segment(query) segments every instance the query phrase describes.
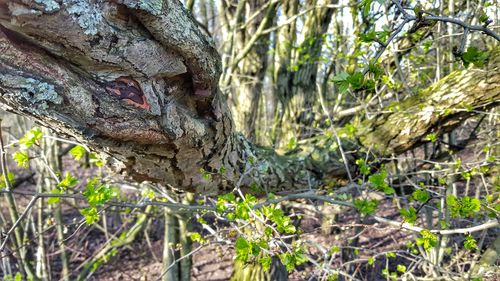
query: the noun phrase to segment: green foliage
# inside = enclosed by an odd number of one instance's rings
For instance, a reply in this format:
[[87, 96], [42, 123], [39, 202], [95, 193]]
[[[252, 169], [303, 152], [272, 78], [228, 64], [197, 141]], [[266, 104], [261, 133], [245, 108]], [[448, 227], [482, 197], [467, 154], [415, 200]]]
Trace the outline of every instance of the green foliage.
[[268, 246], [266, 240], [258, 239], [251, 241], [248, 240], [242, 236], [239, 236], [236, 241], [235, 244], [236, 255], [236, 259], [244, 262], [248, 262], [252, 257], [255, 258], [261, 253], [262, 249], [268, 249]]
[[339, 130], [339, 135], [342, 137], [353, 139], [354, 139], [357, 129], [355, 125], [351, 123], [349, 123]]
[[[51, 190], [51, 193], [55, 195], [62, 194], [69, 188], [71, 188], [77, 185], [78, 183], [78, 179], [73, 176], [68, 172], [66, 172], [64, 178], [60, 181], [56, 187]], [[56, 204], [60, 202], [60, 198], [58, 197], [51, 197], [47, 199], [48, 204]]]
[[202, 244], [202, 245], [208, 243], [208, 241], [204, 238], [202, 237], [200, 233], [196, 232], [192, 232], [194, 233], [191, 233], [190, 238], [193, 242], [196, 242]]
[[[5, 189], [7, 187], [6, 184], [6, 180], [4, 174], [1, 174], [0, 177], [0, 189]], [[7, 180], [10, 185], [14, 184], [15, 175], [11, 172], [8, 172], [7, 175]]]
[[267, 219], [271, 221], [276, 224], [276, 229], [281, 233], [292, 234], [296, 232], [296, 227], [294, 226], [290, 217], [285, 215], [283, 211], [279, 209], [274, 205], [269, 205], [271, 206], [265, 206], [262, 208], [262, 212]]
[[78, 161], [84, 157], [86, 153], [86, 151], [84, 147], [80, 145], [78, 145], [74, 147], [68, 152], [73, 156], [74, 159]]
[[377, 31], [376, 32], [374, 28], [371, 29], [365, 33], [360, 35], [359, 37], [362, 42], [366, 43], [377, 42], [381, 42], [385, 43], [390, 34], [390, 30]]
[[295, 267], [307, 261], [308, 260], [304, 250], [303, 247], [298, 246], [294, 248], [292, 252], [286, 252], [279, 255], [281, 261], [286, 268], [289, 272], [293, 270]]
[[100, 180], [97, 178], [93, 178], [87, 182], [85, 190], [83, 194], [90, 206], [94, 207], [103, 205], [113, 197], [116, 196], [112, 188], [105, 184], [101, 184]]
[[25, 134], [19, 141], [19, 142], [21, 149], [27, 149], [31, 147], [32, 145], [37, 144], [43, 138], [43, 134], [40, 128], [36, 127], [31, 129], [27, 132]]
[[272, 259], [270, 255], [264, 255], [258, 259], [259, 264], [262, 266], [264, 272], [265, 271], [269, 271], [270, 268], [272, 263]]
[[370, 173], [370, 167], [366, 164], [364, 159], [360, 158], [361, 159], [357, 159], [355, 163], [357, 164], [360, 169], [361, 174], [365, 175], [369, 175]]
[[387, 172], [382, 170], [381, 172], [371, 175], [368, 179], [369, 182], [371, 187], [375, 189], [375, 190], [382, 191], [387, 195], [394, 194], [395, 190], [391, 187], [390, 187], [386, 181], [387, 176]]
[[416, 189], [412, 194], [412, 198], [422, 203], [427, 203], [430, 198], [429, 194], [425, 190], [421, 189]]
[[401, 215], [404, 219], [404, 221], [410, 224], [414, 224], [416, 222], [417, 218], [417, 213], [415, 208], [411, 207], [407, 209], [400, 209], [400, 213]]
[[211, 179], [212, 176], [210, 172], [205, 170], [206, 169], [200, 168], [200, 172], [204, 180], [208, 182], [212, 180]]
[[477, 250], [478, 248], [477, 243], [473, 236], [471, 235], [466, 235], [465, 237], [464, 244], [464, 248], [470, 250]]
[[429, 250], [437, 245], [438, 238], [437, 235], [436, 235], [432, 233], [428, 230], [422, 230], [420, 233], [421, 237], [416, 238], [416, 244], [422, 246], [426, 251], [430, 251]]
[[99, 215], [96, 207], [90, 207], [82, 209], [81, 208], [80, 212], [85, 218], [86, 224], [91, 225], [98, 221], [99, 219]]
[[378, 201], [374, 199], [370, 200], [362, 199], [357, 198], [356, 200], [355, 198], [354, 205], [355, 207], [361, 214], [366, 215], [372, 214], [376, 209], [378, 205], [379, 202]]
[[332, 78], [332, 81], [339, 87], [339, 91], [340, 93], [344, 93], [348, 91], [350, 87], [354, 90], [358, 90], [364, 87], [366, 82], [363, 73], [359, 72], [356, 72], [350, 75], [345, 72], [342, 72]]
[[18, 151], [14, 153], [13, 158], [19, 167], [28, 168], [29, 157], [26, 152], [22, 151]]
[[79, 211], [80, 213], [85, 216], [86, 222], [88, 224], [92, 224], [99, 220], [99, 216], [98, 214], [97, 207], [102, 205], [109, 201], [112, 198], [117, 196], [117, 192], [112, 188], [106, 184], [102, 184], [98, 178], [93, 178], [87, 182], [85, 190], [83, 194], [87, 201], [90, 207]]
[[97, 153], [91, 153], [89, 156], [89, 160], [90, 164], [93, 164], [97, 166], [97, 167], [101, 167], [104, 166], [105, 162]]
[[446, 203], [448, 207], [451, 217], [457, 217], [459, 216], [464, 218], [471, 217], [480, 210], [481, 204], [479, 199], [473, 198], [468, 197], [470, 196], [465, 196], [460, 199], [453, 195], [449, 195], [446, 199]]
[[[8, 275], [4, 275], [2, 280], [5, 281], [20, 281], [25, 280], [20, 272], [18, 272], [14, 275], [16, 276]], [[34, 280], [31, 278], [26, 279], [29, 281]]]
[[480, 67], [484, 66], [485, 61], [489, 58], [489, 53], [480, 51], [478, 48], [474, 47], [468, 47], [466, 51], [466, 52], [463, 53], [461, 57], [465, 67], [468, 67], [471, 63], [475, 65], [476, 67]]
[[216, 209], [217, 213], [221, 214], [225, 212], [228, 206], [228, 203], [234, 203], [235, 201], [235, 195], [232, 193], [228, 193], [218, 197], [218, 199], [216, 203]]
[[70, 172], [66, 172], [65, 175], [65, 177], [61, 180], [57, 186], [58, 187], [62, 190], [65, 191], [69, 188], [76, 186], [78, 184], [79, 180], [72, 175], [71, 174]]
[[297, 144], [297, 139], [295, 137], [291, 137], [289, 140], [288, 144], [287, 145], [288, 150], [292, 150], [296, 148]]
[[425, 138], [425, 139], [430, 141], [432, 142], [436, 142], [437, 140], [437, 135], [434, 133], [429, 133], [431, 134], [427, 134]]

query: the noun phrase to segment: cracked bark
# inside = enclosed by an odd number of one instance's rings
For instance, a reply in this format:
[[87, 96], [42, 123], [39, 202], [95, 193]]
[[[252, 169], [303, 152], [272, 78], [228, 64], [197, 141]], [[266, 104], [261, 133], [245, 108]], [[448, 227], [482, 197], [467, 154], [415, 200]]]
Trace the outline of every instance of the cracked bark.
[[[334, 139], [323, 138], [311, 139], [297, 151], [285, 156], [277, 155], [274, 151], [254, 145], [234, 131], [231, 114], [217, 87], [220, 71], [220, 59], [211, 40], [200, 32], [189, 12], [177, 0], [163, 1], [104, 1], [76, 0], [54, 1], [0, 1], [0, 102], [7, 110], [32, 117], [38, 122], [63, 134], [74, 137], [104, 155], [113, 169], [138, 181], [147, 180], [180, 189], [208, 194], [221, 193], [234, 187], [241, 180], [242, 188], [249, 188], [255, 180], [262, 190], [273, 191], [302, 189], [322, 183], [325, 178], [345, 176], [345, 169], [336, 150], [331, 149]], [[418, 144], [428, 131], [440, 133], [456, 126], [460, 119], [475, 113], [463, 111], [448, 114], [436, 114], [424, 109], [429, 105], [439, 109], [446, 104], [450, 108], [463, 104], [476, 108], [495, 106], [500, 98], [498, 58], [486, 70], [470, 69], [454, 73], [429, 89], [427, 94], [399, 105], [415, 118], [403, 118], [401, 113], [382, 115], [359, 125], [358, 137], [363, 146], [375, 147], [380, 154], [399, 153]], [[150, 106], [142, 108], [134, 105], [124, 92], [140, 90]], [[117, 79], [136, 82], [122, 84], [114, 93], [105, 87], [117, 87]], [[200, 169], [213, 173], [209, 181], [204, 179]]]

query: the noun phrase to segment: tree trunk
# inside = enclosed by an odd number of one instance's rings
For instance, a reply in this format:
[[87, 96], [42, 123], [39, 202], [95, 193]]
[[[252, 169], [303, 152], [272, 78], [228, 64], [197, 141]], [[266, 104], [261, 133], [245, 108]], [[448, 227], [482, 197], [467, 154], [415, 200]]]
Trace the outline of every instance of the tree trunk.
[[[199, 30], [190, 14], [179, 1], [92, 1], [88, 0], [56, 2], [46, 0], [37, 2], [19, 1], [0, 2], [0, 101], [8, 110], [30, 116], [42, 124], [62, 133], [76, 138], [106, 156], [110, 167], [139, 181], [147, 180], [203, 194], [225, 193], [239, 183], [244, 190], [255, 181], [266, 191], [293, 190], [321, 184], [324, 177], [344, 177], [346, 171], [337, 151], [329, 149], [336, 140], [324, 138], [310, 140], [309, 145], [290, 155], [280, 156], [271, 150], [255, 146], [234, 131], [230, 112], [217, 87], [220, 71], [220, 58], [211, 42]], [[375, 148], [381, 155], [400, 153], [421, 143], [423, 137], [432, 132], [438, 134], [451, 129], [465, 118], [475, 113], [474, 109], [486, 108], [496, 105], [500, 99], [498, 57], [493, 54], [488, 70], [471, 69], [454, 72], [420, 94], [401, 103], [398, 112], [383, 114], [359, 124], [357, 136], [363, 146]]]
[[268, 271], [264, 271], [262, 267], [258, 262], [254, 262], [244, 263], [240, 261], [236, 261], [234, 265], [233, 272], [230, 280], [233, 281], [288, 281], [288, 273], [285, 267], [281, 262], [279, 258], [275, 256], [272, 257], [272, 262]]
[[[238, 2], [236, 10], [227, 6], [221, 11], [224, 13], [230, 13], [229, 17], [233, 20], [222, 26], [223, 34], [223, 38], [230, 38], [231, 42], [225, 43], [228, 45], [224, 50], [224, 55], [232, 58], [227, 61], [228, 65], [225, 65], [224, 72], [221, 84], [221, 88], [231, 89], [229, 97], [229, 103], [233, 111], [236, 128], [242, 132], [245, 136], [251, 140], [255, 140], [257, 127], [256, 120], [258, 116], [259, 102], [262, 96], [262, 90], [267, 69], [268, 54], [269, 48], [269, 33], [262, 34], [263, 30], [269, 28], [272, 24], [278, 8], [278, 2], [269, 2], [266, 0], [250, 0]], [[246, 25], [246, 28], [242, 29], [241, 25]]]
[[[278, 121], [282, 136], [276, 135], [277, 144], [286, 144], [290, 138], [303, 138], [309, 134], [310, 128], [306, 128], [311, 125], [313, 120], [313, 108], [314, 94], [317, 93], [316, 80], [318, 72], [318, 66], [321, 59], [322, 49], [325, 38], [323, 36], [328, 30], [335, 9], [323, 7], [328, 5], [337, 4], [338, 0], [308, 0], [305, 4], [305, 9], [310, 10], [309, 15], [304, 23], [303, 30], [303, 40], [295, 50], [297, 36], [289, 34], [291, 30], [295, 34], [295, 25], [290, 27], [290, 30], [285, 29], [279, 32], [285, 33], [279, 36], [285, 38], [284, 42], [277, 43], [280, 47], [277, 54], [277, 62], [275, 71], [278, 75], [277, 80], [277, 94], [282, 104], [282, 113], [278, 115], [280, 119]], [[289, 12], [293, 12], [297, 7], [292, 4], [288, 4]], [[294, 39], [290, 42], [286, 39]], [[285, 48], [292, 50], [283, 50]]]

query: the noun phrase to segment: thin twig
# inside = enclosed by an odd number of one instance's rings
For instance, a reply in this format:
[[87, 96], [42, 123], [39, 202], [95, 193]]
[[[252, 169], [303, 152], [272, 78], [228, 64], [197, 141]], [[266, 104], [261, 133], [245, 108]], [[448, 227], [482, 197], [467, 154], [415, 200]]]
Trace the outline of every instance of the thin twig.
[[4, 240], [0, 246], [0, 252], [2, 252], [7, 242], [10, 235], [16, 228], [25, 217], [29, 211], [40, 197], [36, 195], [30, 200], [26, 208], [9, 230], [5, 235]]

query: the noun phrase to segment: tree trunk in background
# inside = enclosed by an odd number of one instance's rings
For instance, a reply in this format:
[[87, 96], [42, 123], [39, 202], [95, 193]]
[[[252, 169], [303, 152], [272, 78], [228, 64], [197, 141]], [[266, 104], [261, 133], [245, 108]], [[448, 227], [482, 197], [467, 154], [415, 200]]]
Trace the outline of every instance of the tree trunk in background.
[[177, 239], [177, 231], [178, 225], [176, 224], [175, 215], [168, 208], [164, 208], [164, 217], [165, 221], [164, 226], [165, 226], [164, 239], [163, 258], [163, 262], [162, 273], [166, 271], [166, 272], [162, 277], [162, 281], [179, 280], [179, 273], [180, 271], [179, 264], [175, 262], [176, 258], [175, 254], [175, 250]]
[[233, 281], [288, 281], [288, 273], [285, 267], [281, 262], [277, 256], [273, 256], [271, 265], [269, 271], [264, 271], [259, 263], [256, 262], [244, 264], [244, 263], [237, 261], [235, 262], [232, 275], [230, 280]]
[[[321, 58], [323, 43], [335, 9], [326, 7], [325, 6], [339, 3], [337, 0], [308, 0], [305, 5], [305, 9], [310, 11], [302, 29], [303, 39], [297, 49], [293, 51], [291, 57], [289, 52], [281, 49], [287, 47], [287, 41], [277, 49], [278, 58], [275, 67], [278, 89], [277, 95], [282, 103], [283, 112], [280, 119], [278, 123], [282, 133], [282, 137], [277, 137], [278, 143], [286, 143], [292, 138], [303, 138], [311, 135], [309, 126], [313, 123], [313, 108], [314, 101], [319, 99], [315, 95], [317, 92], [316, 80], [318, 73], [318, 65]], [[282, 29], [284, 33], [283, 36], [285, 39], [296, 39], [296, 37], [290, 35], [290, 31], [294, 33], [294, 30], [290, 30]], [[288, 48], [295, 45], [297, 41], [290, 41]], [[293, 5], [288, 8], [291, 13], [296, 9]], [[287, 63], [286, 58], [290, 58]]]
[[[231, 65], [224, 67], [224, 71], [221, 87], [231, 89], [229, 97], [229, 103], [232, 109], [234, 119], [236, 127], [239, 130], [250, 140], [254, 142], [257, 132], [256, 121], [258, 116], [259, 102], [261, 99], [264, 79], [267, 70], [270, 33], [261, 36], [262, 31], [270, 27], [273, 23], [277, 11], [278, 3], [277, 1], [270, 3], [266, 0], [250, 0], [246, 1], [236, 1], [235, 8], [227, 7], [223, 6], [222, 12], [226, 14], [232, 20], [223, 26], [223, 33], [225, 38], [231, 38], [233, 42], [229, 42], [224, 55], [233, 58], [228, 61]], [[245, 24], [247, 28], [240, 28]]]
[[[325, 178], [345, 177], [346, 171], [338, 151], [330, 148], [337, 142], [334, 138], [313, 138], [294, 152], [285, 156], [278, 155], [272, 150], [256, 146], [234, 131], [230, 112], [217, 86], [220, 72], [220, 58], [214, 47], [198, 28], [189, 12], [177, 1], [163, 1], [156, 5], [143, 5], [135, 1], [85, 1], [81, 0], [61, 5], [27, 4], [23, 1], [0, 2], [0, 103], [10, 111], [29, 116], [60, 133], [72, 136], [104, 155], [113, 169], [138, 181], [147, 180], [202, 194], [226, 193], [240, 183], [245, 192], [254, 181], [265, 191], [295, 190], [313, 187], [323, 183]], [[492, 52], [489, 67], [485, 70], [471, 69], [454, 72], [420, 94], [400, 103], [397, 112], [382, 114], [359, 124], [356, 136], [362, 145], [382, 155], [396, 154], [419, 145], [429, 132], [443, 133], [458, 125], [460, 121], [474, 114], [474, 110], [495, 106], [500, 98], [499, 56]], [[347, 160], [352, 161], [357, 155], [347, 155]], [[326, 24], [325, 20], [317, 20], [317, 24]]]
[[291, 82], [293, 78], [291, 66], [292, 67], [293, 50], [296, 42], [296, 20], [292, 19], [298, 14], [298, 9], [299, 1], [285, 1], [281, 8], [283, 21], [293, 20], [288, 24], [276, 31], [275, 40], [275, 46], [273, 70], [273, 78], [275, 95], [279, 103], [275, 107], [275, 114], [276, 118], [271, 136], [274, 144], [279, 144], [281, 139], [281, 130], [288, 100], [292, 95], [292, 84]]
[[[191, 223], [190, 225], [188, 214], [177, 214], [166, 207], [164, 211], [165, 225], [163, 259], [163, 266], [162, 273], [166, 271], [166, 273], [162, 276], [162, 280], [168, 281], [172, 280], [181, 281], [188, 281], [191, 279], [192, 257], [187, 255], [192, 251], [192, 244], [188, 233], [192, 231]], [[182, 199], [178, 198], [184, 204], [192, 204], [194, 199], [194, 194], [190, 193], [186, 193]], [[185, 257], [181, 261], [176, 262], [180, 257]], [[169, 195], [175, 198], [175, 194], [170, 193]]]

